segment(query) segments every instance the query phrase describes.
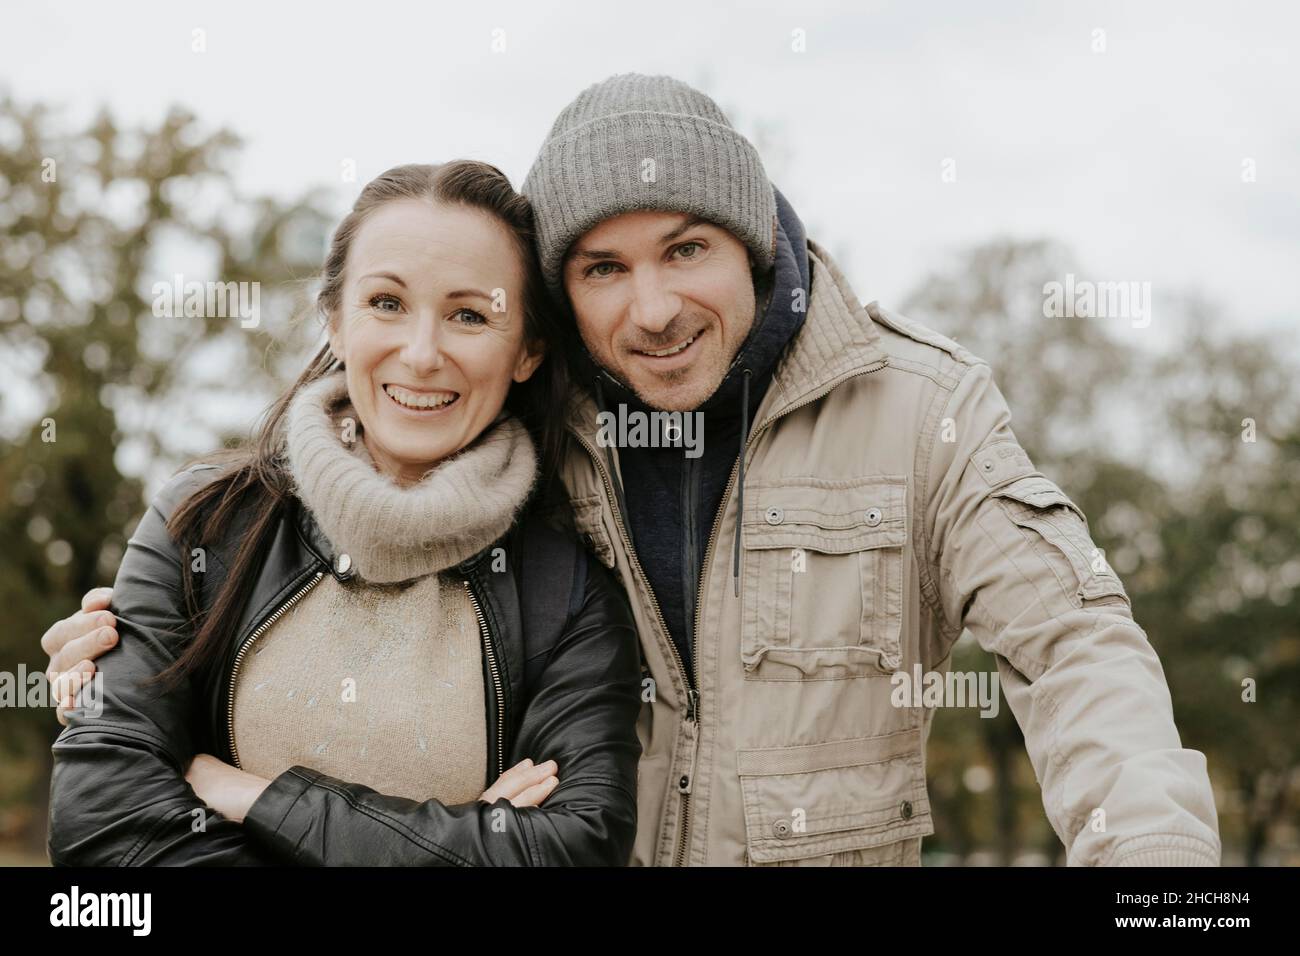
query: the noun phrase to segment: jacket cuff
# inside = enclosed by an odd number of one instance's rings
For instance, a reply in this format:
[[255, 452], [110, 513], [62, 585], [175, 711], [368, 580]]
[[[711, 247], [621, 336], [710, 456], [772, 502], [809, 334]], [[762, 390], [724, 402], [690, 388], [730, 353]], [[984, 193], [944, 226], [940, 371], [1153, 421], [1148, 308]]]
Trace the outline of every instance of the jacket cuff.
[[1196, 837], [1180, 834], [1154, 834], [1125, 840], [1112, 856], [1111, 866], [1192, 867], [1217, 867], [1221, 865], [1220, 849]]
[[306, 831], [306, 822], [293, 817], [294, 808], [320, 775], [306, 767], [294, 766], [277, 776], [251, 805], [243, 821], [243, 826], [249, 835], [273, 851], [276, 855], [292, 860], [296, 857], [301, 839]]

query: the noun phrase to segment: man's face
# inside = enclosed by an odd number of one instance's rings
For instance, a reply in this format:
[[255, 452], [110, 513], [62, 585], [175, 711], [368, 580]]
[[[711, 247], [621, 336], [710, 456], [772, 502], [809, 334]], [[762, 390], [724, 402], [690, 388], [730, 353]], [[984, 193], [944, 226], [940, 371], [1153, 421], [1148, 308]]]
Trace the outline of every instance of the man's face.
[[597, 362], [631, 388], [645, 404], [668, 412], [695, 409], [716, 391], [753, 324], [756, 305], [748, 251], [736, 237], [724, 229], [683, 213], [634, 211], [602, 221], [573, 244], [563, 268], [564, 285], [575, 313], [581, 338]]

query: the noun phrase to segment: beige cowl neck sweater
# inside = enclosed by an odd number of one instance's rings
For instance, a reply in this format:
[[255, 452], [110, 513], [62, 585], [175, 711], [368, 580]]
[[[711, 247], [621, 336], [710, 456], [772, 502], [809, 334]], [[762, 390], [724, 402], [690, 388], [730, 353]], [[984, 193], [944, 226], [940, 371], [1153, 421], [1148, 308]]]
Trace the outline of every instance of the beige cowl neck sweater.
[[[296, 763], [390, 795], [455, 804], [475, 800], [485, 788], [487, 749], [481, 634], [463, 580], [448, 569], [496, 541], [510, 527], [536, 476], [535, 450], [527, 431], [515, 418], [503, 415], [466, 449], [440, 463], [416, 485], [402, 487], [377, 471], [364, 445], [364, 432], [348, 400], [344, 373], [338, 371], [302, 390], [291, 405], [286, 422], [286, 459], [298, 493], [339, 556], [347, 553], [356, 576], [343, 583], [328, 574], [251, 646], [237, 677], [233, 712], [237, 753], [241, 767], [270, 780]], [[355, 422], [356, 440], [344, 445], [347, 420]]]

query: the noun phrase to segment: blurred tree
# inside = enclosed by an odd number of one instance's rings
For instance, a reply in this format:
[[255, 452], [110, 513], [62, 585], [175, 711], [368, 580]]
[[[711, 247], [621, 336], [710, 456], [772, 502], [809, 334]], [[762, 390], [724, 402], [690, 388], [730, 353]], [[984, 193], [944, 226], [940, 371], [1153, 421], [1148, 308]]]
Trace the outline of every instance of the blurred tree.
[[[287, 322], [297, 295], [285, 283], [317, 271], [329, 222], [312, 194], [287, 204], [238, 196], [225, 170], [238, 141], [225, 131], [207, 132], [185, 111], [174, 110], [153, 129], [123, 130], [105, 113], [87, 128], [66, 135], [42, 106], [24, 106], [7, 97], [0, 104], [0, 380], [4, 389], [0, 412], [4, 449], [0, 469], [0, 534], [5, 542], [0, 597], [9, 617], [0, 636], [0, 670], [42, 672], [46, 662], [38, 639], [52, 619], [74, 611], [85, 589], [111, 582], [128, 536], [139, 518], [146, 486], [165, 477], [186, 459], [216, 446], [249, 421], [254, 403], [284, 371], [266, 358], [270, 346], [282, 346], [289, 365], [303, 362], [302, 336], [313, 332]], [[5, 781], [0, 797], [0, 830], [20, 830], [32, 846], [43, 845], [50, 744], [59, 729], [51, 709], [23, 707], [3, 713]], [[262, 321], [253, 329], [232, 312], [172, 318], [154, 314], [155, 283], [171, 287], [182, 260], [189, 270], [183, 281], [258, 282]]]
[[[1300, 816], [1300, 504], [1300, 379], [1286, 343], [1267, 335], [1248, 335], [1225, 328], [1218, 310], [1194, 299], [1184, 302], [1188, 328], [1177, 350], [1155, 362], [1151, 378], [1182, 480], [1174, 488], [1172, 513], [1159, 531], [1159, 561], [1142, 596], [1144, 608], [1179, 653], [1161, 656], [1179, 709], [1183, 738], [1203, 742], [1225, 807], [1225, 841], [1240, 845], [1244, 865], [1300, 863], [1296, 850], [1296, 826]], [[1290, 859], [1281, 857], [1279, 844], [1290, 845]]]
[[[1227, 859], [1239, 837], [1247, 865], [1259, 864], [1274, 832], [1286, 831], [1294, 854], [1296, 789], [1300, 781], [1300, 724], [1296, 688], [1300, 686], [1300, 495], [1300, 381], [1294, 354], [1272, 338], [1229, 332], [1217, 311], [1191, 298], [1164, 304], [1182, 331], [1173, 348], [1157, 353], [1124, 325], [1097, 319], [1047, 317], [1042, 306], [1044, 284], [1081, 270], [1056, 243], [999, 240], [981, 244], [921, 283], [902, 309], [988, 360], [1013, 413], [1013, 428], [1038, 467], [1083, 507], [1098, 545], [1125, 582], [1136, 616], [1162, 659], [1183, 744], [1208, 755]], [[1062, 848], [1046, 824], [1021, 736], [1005, 711], [995, 720], [974, 719], [969, 711], [936, 715], [928, 770], [936, 794], [936, 840], [967, 846], [975, 833], [1007, 863], [1023, 850], [1022, 834], [1038, 833], [1050, 859], [1062, 860]], [[955, 669], [992, 670], [992, 657], [962, 640], [953, 653]], [[994, 776], [989, 792], [968, 793], [968, 771], [986, 764]], [[941, 734], [953, 735], [959, 750], [934, 745]], [[1242, 701], [1245, 679], [1254, 681], [1255, 702]], [[976, 738], [982, 740], [985, 759], [971, 757]], [[1010, 822], [1007, 801], [1019, 803]], [[996, 833], [982, 825], [997, 820]]]
[[[295, 280], [317, 272], [333, 217], [319, 192], [288, 202], [241, 196], [227, 173], [237, 140], [176, 109], [155, 127], [121, 130], [108, 114], [69, 134], [41, 106], [25, 106], [0, 98], [0, 465], [0, 602], [10, 614], [0, 640], [0, 670], [44, 669], [38, 638], [53, 618], [70, 613], [84, 589], [110, 582], [148, 490], [185, 460], [233, 437], [302, 361], [318, 328], [288, 321], [302, 304]], [[1175, 350], [1158, 355], [1131, 334], [1093, 319], [1050, 319], [1043, 314], [1043, 285], [1077, 269], [1066, 250], [1052, 242], [986, 242], [921, 283], [902, 309], [989, 359], [1014, 415], [1015, 432], [1034, 459], [1087, 512], [1094, 535], [1125, 583], [1166, 671], [1184, 744], [1208, 754], [1227, 847], [1240, 843], [1247, 863], [1277, 859], [1276, 846], [1294, 846], [1300, 739], [1295, 687], [1300, 686], [1300, 541], [1300, 446], [1296, 362], [1276, 341], [1232, 334], [1203, 303], [1181, 302], [1188, 329]], [[937, 829], [926, 855], [969, 858], [982, 851], [1005, 863], [1036, 853], [1060, 863], [1064, 851], [1047, 823], [1018, 728], [1005, 706], [994, 720], [964, 710], [936, 714], [928, 766]], [[34, 848], [43, 844], [49, 749], [58, 727], [49, 709], [0, 710], [0, 837], [20, 831]], [[172, 318], [153, 314], [154, 285], [169, 286], [179, 272], [185, 280], [259, 283], [262, 319], [256, 329], [215, 314]], [[954, 669], [993, 671], [991, 658], [967, 638], [954, 649]], [[1254, 702], [1242, 700], [1246, 680], [1253, 681]]]

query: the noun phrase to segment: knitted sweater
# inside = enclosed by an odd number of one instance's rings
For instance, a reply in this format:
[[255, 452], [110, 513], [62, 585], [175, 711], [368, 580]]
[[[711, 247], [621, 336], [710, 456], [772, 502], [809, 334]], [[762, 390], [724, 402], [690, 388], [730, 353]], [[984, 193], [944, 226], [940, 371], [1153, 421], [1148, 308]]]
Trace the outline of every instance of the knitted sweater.
[[[255, 642], [244, 659], [235, 687], [234, 726], [241, 767], [271, 780], [296, 763], [390, 795], [455, 804], [475, 800], [485, 788], [487, 749], [481, 635], [463, 581], [448, 569], [494, 542], [508, 529], [531, 487], [536, 471], [533, 443], [519, 421], [503, 415], [464, 451], [441, 462], [416, 485], [401, 487], [377, 471], [366, 449], [364, 433], [347, 398], [345, 376], [341, 371], [311, 384], [296, 396], [287, 416], [286, 459], [299, 496], [339, 554], [347, 554], [357, 574], [345, 583], [328, 574]], [[346, 443], [348, 419], [354, 423], [357, 440]]]

